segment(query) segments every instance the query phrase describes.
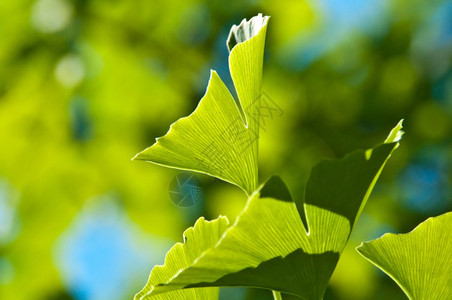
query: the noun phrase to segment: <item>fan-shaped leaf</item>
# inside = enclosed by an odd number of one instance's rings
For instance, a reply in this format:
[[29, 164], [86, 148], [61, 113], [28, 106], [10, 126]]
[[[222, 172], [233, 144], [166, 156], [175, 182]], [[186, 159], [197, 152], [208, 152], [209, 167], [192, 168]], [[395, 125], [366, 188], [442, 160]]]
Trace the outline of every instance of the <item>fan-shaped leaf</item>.
[[[399, 145], [390, 138], [387, 143], [367, 151], [357, 151], [339, 160], [328, 160], [320, 162], [313, 170], [307, 185], [304, 204], [298, 210], [283, 182], [277, 177], [272, 178], [250, 197], [244, 210], [233, 226], [229, 228], [215, 246], [207, 249], [189, 266], [181, 269], [171, 279], [155, 284], [149, 295], [151, 300], [154, 295], [185, 288], [217, 286], [249, 286], [270, 289], [295, 295], [305, 299], [321, 299], [341, 253], [347, 242], [353, 227], [385, 163], [392, 152]], [[308, 225], [306, 230], [299, 214], [305, 214]], [[400, 122], [395, 132], [400, 131]], [[164, 266], [170, 268], [170, 262]]]
[[385, 234], [381, 238], [361, 244], [357, 249], [358, 252], [371, 262], [390, 276], [402, 289], [410, 299], [452, 299], [452, 211], [440, 216], [427, 219], [411, 232], [406, 234]]
[[257, 169], [257, 160], [259, 129], [259, 105], [261, 93], [262, 63], [268, 17], [264, 17], [260, 14], [248, 21], [232, 28], [228, 46], [235, 44], [230, 53], [229, 62], [231, 75], [239, 98], [236, 102], [216, 72], [212, 70], [206, 93], [193, 113], [187, 117], [180, 119], [171, 125], [170, 129], [166, 135], [157, 139], [155, 144], [136, 155], [134, 159], [147, 161], [175, 168], [205, 173], [235, 184], [242, 188], [250, 195], [258, 186]]
[[[194, 227], [187, 229], [184, 233], [184, 244], [178, 243], [167, 253], [164, 266], [155, 266], [152, 271], [147, 284], [135, 297], [136, 300], [145, 298], [154, 288], [154, 285], [170, 280], [180, 270], [189, 267], [200, 256], [208, 249], [214, 247], [227, 228], [228, 224], [228, 220], [224, 216], [212, 221], [206, 221], [202, 218], [198, 219]], [[214, 300], [218, 299], [219, 288], [208, 288], [177, 290], [167, 293], [154, 296], [151, 299], [162, 300], [187, 299], [193, 299]]]

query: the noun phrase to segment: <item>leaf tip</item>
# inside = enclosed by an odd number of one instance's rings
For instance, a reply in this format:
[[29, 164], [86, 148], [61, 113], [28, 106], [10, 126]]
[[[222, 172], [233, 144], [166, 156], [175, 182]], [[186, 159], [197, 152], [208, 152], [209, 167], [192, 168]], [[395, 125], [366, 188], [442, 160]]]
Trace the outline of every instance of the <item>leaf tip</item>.
[[253, 17], [249, 20], [243, 19], [239, 25], [233, 25], [230, 31], [226, 44], [230, 53], [235, 45], [246, 41], [252, 38], [258, 34], [267, 24], [270, 17], [268, 16], [263, 16], [261, 12], [258, 15]]
[[364, 246], [365, 242], [361, 242], [356, 248], [355, 246], [355, 250], [360, 253], [362, 252], [360, 252], [361, 250], [360, 249]]
[[131, 159], [131, 161], [140, 161], [147, 160], [147, 158], [146, 158], [144, 153], [148, 148], [136, 154]]
[[134, 155], [131, 159], [131, 161], [141, 160], [139, 158], [140, 154], [141, 153], [138, 153]]
[[384, 143], [388, 144], [390, 143], [399, 142], [401, 139], [404, 132], [402, 129], [403, 127], [403, 123], [404, 119], [401, 119], [395, 127], [393, 128], [384, 142]]

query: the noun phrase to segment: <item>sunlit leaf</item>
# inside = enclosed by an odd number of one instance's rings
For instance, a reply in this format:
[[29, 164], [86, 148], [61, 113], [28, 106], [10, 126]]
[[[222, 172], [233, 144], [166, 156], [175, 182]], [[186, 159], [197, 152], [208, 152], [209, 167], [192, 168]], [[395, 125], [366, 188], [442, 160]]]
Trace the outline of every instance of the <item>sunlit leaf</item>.
[[[357, 151], [340, 160], [326, 160], [319, 163], [313, 170], [310, 178], [307, 183], [304, 203], [297, 208], [287, 188], [279, 177], [273, 177], [258, 189], [249, 199], [243, 212], [215, 246], [207, 249], [188, 267], [180, 269], [172, 278], [155, 283], [149, 297], [176, 290], [197, 287], [222, 286], [247, 286], [270, 289], [295, 295], [305, 299], [321, 299], [340, 256], [348, 240], [353, 227], [385, 163], [398, 144], [391, 138], [386, 143], [366, 151]], [[309, 228], [304, 227], [300, 214], [304, 214]], [[164, 268], [174, 268], [169, 261]]]
[[[164, 266], [157, 266], [153, 268], [147, 284], [140, 292], [136, 294], [135, 299], [143, 299], [151, 292], [156, 284], [170, 280], [173, 276], [177, 274], [180, 269], [186, 268], [193, 264], [196, 259], [204, 252], [208, 249], [214, 247], [228, 227], [228, 221], [226, 217], [221, 217], [213, 221], [206, 221], [202, 218], [198, 219], [194, 227], [187, 229], [184, 233], [184, 244], [178, 243], [167, 253]], [[218, 299], [219, 292], [219, 288], [213, 287], [208, 288], [190, 289], [172, 291], [168, 293], [153, 296], [152, 299], [161, 300], [184, 299], [204, 299], [202, 300]]]
[[358, 252], [371, 262], [390, 276], [402, 289], [410, 299], [452, 299], [452, 212], [450, 212], [439, 216], [430, 218], [422, 223], [409, 233], [405, 234], [386, 234], [375, 240], [364, 243], [357, 248]]
[[259, 105], [261, 93], [262, 63], [268, 17], [258, 15], [249, 21], [245, 21], [239, 26], [233, 27], [228, 45], [234, 40], [235, 45], [230, 52], [229, 61], [231, 75], [239, 98], [236, 102], [216, 72], [212, 70], [206, 93], [193, 113], [187, 117], [182, 118], [171, 125], [170, 129], [166, 135], [157, 139], [155, 144], [136, 155], [134, 159], [143, 160], [170, 167], [205, 173], [235, 184], [242, 188], [250, 195], [258, 186], [257, 171], [257, 160], [260, 110]]

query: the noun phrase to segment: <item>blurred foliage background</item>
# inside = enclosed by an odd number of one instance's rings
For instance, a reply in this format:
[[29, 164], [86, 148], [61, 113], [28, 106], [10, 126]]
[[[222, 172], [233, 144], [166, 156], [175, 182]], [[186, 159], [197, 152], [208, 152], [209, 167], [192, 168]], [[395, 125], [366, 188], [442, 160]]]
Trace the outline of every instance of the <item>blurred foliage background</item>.
[[[232, 91], [232, 84], [228, 71], [226, 39], [231, 26], [260, 12], [271, 16], [267, 38], [263, 85], [264, 95], [284, 112], [268, 119], [260, 143], [260, 181], [275, 173], [281, 175], [296, 198], [302, 198], [304, 185], [314, 164], [324, 157], [340, 157], [355, 149], [370, 147], [384, 140], [389, 130], [403, 117], [406, 132], [401, 145], [383, 173], [331, 281], [324, 299], [406, 299], [395, 283], [362, 258], [354, 249], [360, 242], [376, 238], [386, 232], [406, 232], [428, 217], [452, 210], [452, 2], [445, 0], [317, 0], [272, 0], [226, 1], [212, 0], [158, 1], [14, 0], [0, 3], [0, 299], [129, 299], [145, 284], [152, 266], [162, 263], [166, 252], [175, 241], [182, 241], [182, 231], [202, 215], [212, 219], [222, 214], [233, 220], [245, 203], [245, 194], [236, 187], [201, 175], [197, 177], [203, 189], [202, 200], [190, 208], [177, 207], [170, 200], [168, 190], [171, 180], [181, 172], [142, 162], [130, 162], [132, 156], [154, 142], [154, 138], [165, 134], [172, 122], [192, 112], [205, 91], [210, 68], [216, 69]], [[271, 299], [270, 292], [241, 288], [224, 288], [220, 299]]]

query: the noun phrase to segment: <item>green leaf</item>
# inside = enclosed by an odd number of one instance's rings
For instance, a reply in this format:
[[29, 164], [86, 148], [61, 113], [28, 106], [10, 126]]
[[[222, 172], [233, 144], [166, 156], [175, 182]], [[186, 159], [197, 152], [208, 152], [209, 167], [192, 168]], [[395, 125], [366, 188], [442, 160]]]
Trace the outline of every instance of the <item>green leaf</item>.
[[212, 70], [206, 93], [193, 113], [187, 117], [182, 118], [171, 125], [170, 129], [166, 135], [157, 139], [155, 144], [136, 155], [134, 159], [147, 161], [169, 167], [194, 171], [211, 175], [237, 185], [250, 194], [258, 187], [257, 168], [257, 156], [258, 150], [260, 102], [263, 55], [268, 17], [264, 17], [260, 14], [249, 21], [245, 21], [238, 27], [233, 27], [235, 45], [230, 52], [229, 61], [231, 75], [239, 98], [237, 103], [216, 72]]
[[[196, 222], [195, 226], [188, 229], [184, 232], [184, 244], [178, 243], [167, 253], [164, 266], [155, 266], [152, 271], [145, 287], [135, 296], [135, 300], [143, 299], [147, 298], [148, 294], [153, 290], [156, 284], [170, 280], [181, 269], [189, 267], [197, 258], [201, 256], [203, 252], [212, 247], [217, 243], [224, 233], [228, 225], [228, 221], [226, 217], [222, 217], [210, 222], [201, 218]], [[218, 299], [219, 292], [219, 288], [211, 287], [212, 288], [189, 289], [172, 291], [168, 293], [153, 296], [152, 299], [161, 300], [186, 299], [196, 299], [211, 300]]]
[[[298, 296], [304, 299], [321, 299], [340, 256], [347, 242], [353, 227], [385, 163], [399, 143], [388, 143], [367, 151], [357, 151], [339, 160], [326, 160], [319, 163], [313, 170], [307, 184], [304, 204], [298, 209], [285, 185], [279, 177], [273, 177], [257, 190], [248, 200], [246, 207], [242, 213], [214, 247], [208, 249], [186, 268], [182, 268], [171, 279], [155, 284], [150, 294], [152, 296], [180, 289], [199, 287], [220, 286], [248, 286], [269, 289]], [[300, 214], [304, 214], [309, 228], [304, 227]], [[164, 265], [170, 269], [171, 263]]]
[[361, 244], [357, 249], [359, 253], [391, 277], [402, 289], [410, 299], [452, 299], [452, 211], [437, 217], [433, 217], [426, 220], [409, 233], [405, 234], [386, 234], [375, 240]]

